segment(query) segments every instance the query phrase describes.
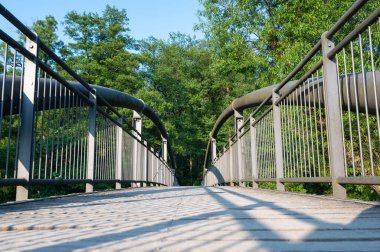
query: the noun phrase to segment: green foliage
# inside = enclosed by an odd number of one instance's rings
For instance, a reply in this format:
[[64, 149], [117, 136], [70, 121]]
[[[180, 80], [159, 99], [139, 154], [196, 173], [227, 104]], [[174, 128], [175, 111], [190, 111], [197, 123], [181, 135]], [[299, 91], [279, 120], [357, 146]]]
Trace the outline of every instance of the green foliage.
[[135, 42], [128, 34], [129, 30], [128, 25], [128, 18], [125, 10], [119, 10], [114, 7], [107, 5], [101, 16], [96, 13], [78, 13], [74, 11], [69, 12], [65, 17], [65, 33], [72, 41], [67, 46], [68, 53], [67, 60], [70, 66], [74, 69], [88, 82], [114, 88], [128, 93], [133, 94], [143, 86], [137, 71], [139, 67], [138, 56], [130, 52], [129, 49], [135, 49]]
[[110, 190], [115, 188], [115, 183], [98, 183], [94, 185], [94, 189], [95, 191], [104, 190]]
[[81, 193], [85, 192], [85, 185], [83, 184], [65, 184], [61, 183], [63, 184], [47, 185], [36, 185], [32, 187], [32, 198], [43, 198], [51, 196], [56, 196], [75, 193]]
[[366, 185], [347, 185], [346, 188], [348, 197], [352, 199], [358, 199], [368, 201], [380, 201], [380, 196], [373, 188], [373, 187]]
[[[64, 43], [60, 40], [59, 39], [56, 30], [57, 32], [58, 27], [58, 23], [54, 17], [50, 15], [47, 15], [44, 20], [38, 20], [34, 22], [32, 26], [32, 30], [38, 35], [40, 40], [45, 44], [54, 52], [60, 53], [64, 52]], [[46, 63], [50, 65], [51, 66], [55, 66], [55, 64], [47, 55], [43, 54], [39, 56], [45, 64]]]
[[332, 194], [332, 188], [330, 183], [286, 183], [285, 186], [286, 191], [297, 192], [299, 192], [311, 194], [322, 195], [331, 196]]
[[263, 189], [276, 190], [276, 183], [274, 182], [260, 182], [258, 185], [260, 189]]
[[16, 187], [12, 186], [0, 186], [0, 203], [8, 202], [13, 201], [15, 200], [16, 192]]

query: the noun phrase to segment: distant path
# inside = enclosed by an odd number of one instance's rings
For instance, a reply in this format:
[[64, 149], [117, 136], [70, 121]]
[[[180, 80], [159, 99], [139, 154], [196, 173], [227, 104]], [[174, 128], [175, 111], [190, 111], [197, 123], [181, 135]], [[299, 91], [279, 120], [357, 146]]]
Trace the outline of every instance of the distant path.
[[144, 188], [105, 192], [46, 200], [0, 207], [0, 251], [28, 251], [103, 250], [147, 250], [182, 251], [186, 250], [201, 251], [219, 250], [240, 251], [244, 250], [255, 251], [295, 251], [299, 250], [326, 251], [380, 251], [380, 206], [348, 201], [340, 201], [326, 198], [233, 187], [206, 188], [201, 187], [168, 187], [164, 188]]

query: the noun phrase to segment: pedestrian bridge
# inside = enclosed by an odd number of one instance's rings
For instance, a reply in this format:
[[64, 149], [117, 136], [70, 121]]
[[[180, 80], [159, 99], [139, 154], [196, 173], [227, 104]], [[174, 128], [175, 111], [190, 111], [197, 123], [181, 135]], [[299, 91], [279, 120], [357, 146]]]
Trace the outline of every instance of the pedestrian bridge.
[[[220, 115], [211, 132], [206, 151], [201, 187], [180, 187], [176, 174], [175, 151], [164, 125], [159, 116], [149, 105], [134, 97], [116, 90], [89, 84], [84, 80], [0, 3], [0, 17], [26, 37], [25, 45], [0, 29], [0, 78], [0, 201], [11, 201], [0, 205], [0, 250], [47, 250], [184, 250], [203, 251], [243, 250], [282, 251], [378, 251], [380, 247], [380, 208], [378, 203], [360, 202], [347, 199], [355, 186], [372, 187], [372, 194], [380, 193], [380, 8], [370, 1], [358, 0], [320, 39], [292, 71], [279, 84], [257, 90], [236, 99]], [[36, 199], [41, 196], [36, 188], [66, 189], [75, 184], [82, 186], [82, 194]], [[227, 140], [217, 134], [231, 116], [234, 122], [234, 132]], [[309, 189], [311, 184], [327, 197], [286, 192], [295, 188]], [[142, 129], [143, 117], [154, 124], [159, 136], [145, 134]], [[98, 184], [108, 184], [108, 191], [96, 191]]]

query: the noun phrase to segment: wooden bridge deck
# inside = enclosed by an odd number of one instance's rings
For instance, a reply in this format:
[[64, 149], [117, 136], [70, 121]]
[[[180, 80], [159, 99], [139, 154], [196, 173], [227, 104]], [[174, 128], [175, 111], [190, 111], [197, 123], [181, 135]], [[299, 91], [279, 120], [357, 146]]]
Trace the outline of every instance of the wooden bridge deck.
[[316, 197], [232, 187], [207, 188], [203, 187], [172, 187], [170, 188], [148, 188], [128, 189], [37, 201], [0, 207], [0, 251], [22, 251], [108, 250], [129, 250], [199, 251], [224, 250], [241, 251], [245, 250], [280, 251], [380, 251], [380, 205], [350, 202]]

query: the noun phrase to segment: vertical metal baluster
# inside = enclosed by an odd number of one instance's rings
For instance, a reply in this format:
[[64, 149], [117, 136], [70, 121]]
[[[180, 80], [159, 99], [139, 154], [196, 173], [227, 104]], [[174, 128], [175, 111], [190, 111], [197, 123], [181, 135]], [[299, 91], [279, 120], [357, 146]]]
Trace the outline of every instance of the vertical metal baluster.
[[47, 112], [48, 116], [47, 123], [48, 125], [46, 129], [46, 133], [45, 150], [45, 154], [44, 173], [44, 179], [47, 179], [48, 162], [49, 156], [49, 144], [51, 125], [51, 110], [52, 88], [52, 77], [50, 77], [49, 82], [49, 86], [48, 105], [48, 110]]
[[[112, 171], [113, 177], [113, 179], [116, 179], [116, 173], [117, 165], [116, 161], [117, 153], [117, 141], [116, 143], [117, 137], [117, 125], [114, 125], [113, 129], [114, 143], [113, 147], [114, 149], [114, 156], [113, 161], [114, 167]], [[145, 155], [145, 160], [147, 159], [147, 155]], [[145, 151], [146, 153], [146, 148]], [[145, 168], [146, 170], [146, 167]]]
[[306, 128], [304, 122], [304, 109], [302, 89], [302, 84], [299, 88], [300, 92], [300, 113], [301, 123], [302, 137], [303, 141], [302, 142], [303, 150], [304, 170], [303, 177], [307, 177], [307, 160], [305, 140], [306, 139], [305, 134], [305, 130]]
[[69, 161], [70, 165], [69, 174], [70, 179], [72, 179], [74, 178], [75, 170], [74, 162], [73, 143], [73, 137], [74, 133], [73, 126], [75, 123], [74, 118], [73, 120], [74, 112], [73, 110], [75, 109], [74, 104], [75, 99], [73, 90], [69, 92], [70, 98], [70, 107], [69, 114], [70, 112], [69, 121], [71, 131], [69, 135]]
[[[272, 177], [275, 178], [276, 176], [276, 154], [275, 143], [276, 139], [275, 138], [275, 134], [273, 124], [274, 126], [273, 115], [273, 111], [271, 111], [271, 116], [269, 116], [270, 123], [271, 129], [271, 135], [272, 142], [271, 140], [272, 149], [271, 147], [272, 153], [272, 158], [271, 156], [272, 164]], [[278, 122], [280, 125], [281, 127], [281, 117], [280, 120]], [[282, 168], [283, 166], [283, 159], [282, 161]], [[281, 152], [281, 158], [282, 156], [282, 150]], [[281, 129], [280, 132], [281, 134]], [[280, 138], [281, 140], [281, 135]], [[282, 176], [283, 178], [283, 175]]]
[[265, 157], [266, 143], [266, 139], [264, 138], [265, 128], [264, 118], [263, 117], [260, 121], [260, 125], [262, 128], [262, 132], [261, 136], [262, 140], [262, 148], [261, 163], [262, 177], [265, 178]]
[[297, 119], [299, 115], [297, 114], [296, 99], [297, 98], [294, 91], [291, 93], [292, 99], [292, 110], [293, 128], [293, 138], [295, 149], [295, 155], [296, 163], [295, 168], [294, 177], [299, 177], [300, 158], [299, 151], [298, 140], [299, 138], [297, 134], [298, 133], [297, 126]]
[[304, 107], [303, 107], [306, 118], [305, 116], [305, 129], [306, 133], [307, 151], [308, 175], [308, 177], [311, 177], [311, 170], [310, 153], [310, 147], [309, 132], [309, 128], [307, 116], [307, 103], [306, 99], [307, 93], [306, 95], [307, 87], [306, 82], [304, 82]]
[[[44, 82], [42, 102], [43, 103], [42, 107], [41, 116], [40, 137], [39, 151], [38, 172], [38, 179], [41, 179], [41, 173], [42, 161], [42, 157], [44, 142], [44, 133], [45, 113], [45, 109], [46, 97], [45, 99], [46, 93], [46, 73], [44, 73]], [[39, 97], [40, 85], [40, 78], [38, 80], [37, 94]], [[37, 75], [40, 77], [40, 73]], [[38, 124], [38, 121], [36, 121], [36, 124]], [[38, 113], [38, 110], [35, 112]], [[47, 145], [46, 143], [46, 147], [47, 149]]]
[[342, 147], [343, 145], [344, 159], [344, 163], [345, 175], [347, 176], [348, 173], [347, 168], [348, 170], [347, 161], [347, 157], [345, 143], [345, 132], [344, 128], [343, 111], [343, 94], [340, 81], [339, 61], [339, 54], [336, 54], [336, 62], [337, 74], [338, 92], [338, 96], [340, 112], [340, 115], [342, 119], [341, 122], [342, 134], [343, 138]]
[[99, 146], [98, 155], [99, 155], [98, 162], [99, 160], [98, 167], [98, 172], [97, 170], [98, 175], [97, 179], [101, 179], [101, 172], [103, 168], [103, 139], [102, 141], [103, 133], [103, 117], [100, 113], [99, 116], [99, 131], [98, 138]]
[[[312, 126], [311, 109], [310, 84], [310, 77], [306, 80], [308, 81], [304, 84], [306, 85], [305, 98], [306, 100], [306, 94], [307, 92], [308, 101], [305, 100], [307, 118], [308, 125], [307, 130], [307, 136], [310, 135], [310, 140], [308, 143], [308, 150], [310, 150], [310, 143], [311, 141], [311, 156], [309, 155], [309, 161], [311, 164], [310, 159], [311, 158], [312, 160], [312, 165], [308, 167], [313, 167], [313, 176], [310, 169], [310, 171], [309, 177], [315, 177], [316, 173], [315, 166], [314, 147], [313, 134]], [[311, 78], [313, 78], [313, 74], [312, 76]], [[309, 133], [310, 130], [310, 134]]]
[[74, 177], [75, 179], [79, 179], [79, 147], [80, 131], [81, 127], [79, 117], [80, 117], [79, 110], [80, 112], [79, 98], [78, 94], [74, 93], [75, 94], [75, 98], [74, 107], [75, 108], [74, 113], [74, 123], [75, 127], [74, 142], [74, 167], [75, 173]]
[[63, 139], [64, 131], [64, 127], [65, 109], [64, 111], [65, 103], [65, 87], [61, 85], [60, 92], [60, 134], [59, 136], [60, 140], [60, 156], [59, 173], [61, 178], [63, 178], [63, 148], [64, 144]]
[[292, 171], [293, 169], [293, 164], [292, 159], [293, 157], [291, 153], [291, 139], [290, 135], [291, 130], [289, 120], [289, 97], [287, 97], [284, 99], [285, 105], [285, 110], [281, 117], [281, 119], [284, 118], [285, 122], [284, 127], [286, 130], [285, 135], [286, 141], [285, 143], [287, 147], [287, 152], [289, 156], [288, 165], [288, 176], [291, 177], [294, 175]]
[[10, 158], [9, 159], [10, 153], [10, 145], [11, 141], [12, 125], [13, 110], [14, 100], [14, 84], [15, 80], [16, 64], [16, 60], [17, 52], [15, 49], [14, 55], [12, 69], [12, 79], [11, 86], [10, 103], [9, 118], [8, 133], [8, 137], [6, 153], [6, 177], [8, 177], [9, 168], [9, 164]]
[[[88, 157], [87, 153], [89, 142], [88, 138], [86, 137], [87, 135], [87, 127], [85, 127], [84, 130], [85, 135], [84, 138], [84, 148], [83, 152], [84, 156], [84, 164], [83, 175], [86, 179], [87, 174], [87, 170], [86, 168], [88, 165], [89, 159], [89, 155]], [[85, 105], [85, 115], [86, 121], [88, 121], [90, 116], [90, 103], [86, 102]], [[92, 162], [94, 162], [93, 160]], [[86, 126], [86, 123], [85, 124]], [[94, 155], [95, 157], [95, 154]]]
[[65, 171], [65, 179], [70, 179], [71, 177], [71, 165], [70, 154], [71, 156], [70, 150], [71, 146], [70, 139], [71, 131], [70, 133], [71, 121], [70, 117], [71, 107], [71, 90], [67, 89], [67, 99], [68, 99], [66, 108], [67, 112], [66, 116], [67, 126], [65, 132], [65, 164], [66, 162]]
[[[54, 99], [53, 118], [53, 125], [51, 137], [52, 137], [51, 147], [50, 166], [50, 179], [52, 179], [53, 169], [54, 156], [55, 150], [54, 152], [55, 142], [55, 138], [56, 124], [57, 100], [57, 88], [58, 84], [57, 80], [55, 80], [54, 91]], [[49, 98], [52, 99], [52, 97]]]
[[105, 122], [105, 118], [103, 115], [102, 120], [102, 130], [100, 140], [102, 143], [102, 148], [101, 152], [102, 154], [101, 158], [102, 158], [100, 174], [101, 174], [101, 179], [104, 179], [104, 176], [106, 168], [106, 154], [105, 145], [106, 141], [105, 136], [106, 138], [105, 133], [106, 127]]
[[294, 90], [289, 96], [291, 106], [292, 126], [293, 137], [292, 142], [292, 148], [294, 148], [295, 162], [294, 177], [299, 177], [299, 172], [300, 160], [298, 148], [297, 122], [296, 124], [297, 120], [298, 114], [297, 116], [296, 109], [297, 109], [295, 100], [296, 98]]
[[110, 157], [112, 152], [111, 143], [111, 123], [108, 118], [107, 120], [106, 118], [106, 124], [107, 122], [106, 129], [106, 148], [105, 146], [106, 160], [107, 170], [106, 175], [106, 179], [108, 179], [110, 178], [111, 162]]
[[102, 179], [103, 177], [104, 163], [104, 139], [105, 141], [104, 136], [104, 119], [103, 115], [101, 115], [100, 120], [100, 127], [99, 141], [100, 145], [99, 152], [99, 169], [98, 174], [99, 172], [99, 177], [97, 178]]
[[260, 178], [260, 164], [261, 166], [260, 160], [261, 150], [260, 146], [261, 140], [261, 130], [259, 124], [259, 122], [255, 120], [255, 124], [254, 127], [256, 127], [256, 143], [255, 141], [257, 155], [256, 162], [257, 177], [256, 179]]
[[257, 133], [256, 137], [257, 137], [256, 143], [257, 157], [257, 170], [258, 178], [261, 178], [261, 145], [262, 147], [261, 140], [261, 132], [260, 121], [256, 121], [255, 125], [257, 129]]
[[[326, 172], [325, 151], [324, 134], [322, 117], [321, 98], [323, 94], [321, 95], [319, 83], [317, 87], [318, 101], [319, 120], [320, 127], [321, 143], [322, 155], [323, 171], [324, 175], [322, 176], [327, 176]], [[321, 74], [322, 80], [322, 88], [324, 84], [323, 74]], [[324, 101], [325, 103], [325, 100]]]
[[265, 168], [266, 164], [266, 157], [267, 139], [264, 138], [264, 135], [266, 131], [265, 117], [261, 119], [260, 127], [261, 125], [262, 129], [262, 140], [263, 144], [262, 151], [262, 157], [261, 161], [262, 165], [262, 170], [263, 178], [266, 178], [266, 172]]
[[265, 133], [266, 138], [264, 139], [265, 143], [265, 149], [264, 153], [265, 155], [263, 159], [265, 172], [265, 176], [266, 178], [270, 178], [270, 169], [269, 167], [270, 163], [269, 159], [270, 145], [270, 137], [269, 133], [270, 131], [268, 122], [267, 117], [269, 115], [266, 115], [263, 120], [264, 125]]
[[[19, 103], [18, 107], [19, 107], [18, 111], [17, 124], [17, 128], [16, 147], [16, 151], [14, 169], [14, 178], [17, 178], [17, 162], [19, 155], [19, 141], [21, 121], [21, 114], [22, 94], [24, 82], [24, 63], [25, 59], [24, 56], [21, 56], [21, 71], [20, 84], [19, 99]], [[0, 140], [1, 138], [1, 126], [0, 127]], [[2, 119], [2, 117], [0, 117], [0, 122]]]
[[109, 167], [109, 156], [110, 150], [108, 149], [109, 143], [109, 137], [110, 139], [109, 130], [109, 125], [108, 118], [106, 117], [104, 117], [104, 131], [103, 140], [104, 138], [103, 144], [104, 162], [103, 175], [103, 179], [108, 179]]
[[[364, 169], [363, 152], [361, 135], [360, 128], [360, 122], [359, 105], [358, 96], [357, 89], [358, 91], [357, 84], [355, 66], [354, 55], [353, 44], [354, 43], [350, 42], [351, 52], [352, 69], [354, 80], [354, 86], [355, 98], [356, 116], [357, 118], [356, 119], [358, 132], [360, 157], [361, 165], [362, 176], [364, 176]], [[354, 176], [356, 175], [355, 173]]]
[[71, 179], [74, 179], [75, 177], [75, 134], [75, 94], [72, 90], [71, 95], [72, 96], [71, 103], [71, 114], [70, 118], [71, 122], [70, 124], [72, 131], [72, 132], [70, 135], [70, 156], [71, 174]]
[[113, 122], [110, 129], [112, 138], [111, 139], [110, 143], [112, 151], [111, 159], [110, 159], [112, 166], [111, 164], [110, 171], [110, 179], [115, 179], [114, 175], [115, 167], [114, 163], [116, 159], [115, 154], [115, 141], [114, 129], [116, 126]]
[[[62, 89], [62, 85], [56, 81], [55, 85], [59, 86], [59, 104], [58, 108], [59, 108], [58, 127], [57, 146], [57, 152], [56, 154], [57, 158], [55, 163], [56, 169], [57, 174], [58, 172], [58, 164], [60, 164], [59, 169], [59, 177], [62, 178], [62, 155], [59, 155], [59, 149], [61, 148], [62, 151], [62, 141], [59, 140], [61, 140], [62, 128], [62, 96], [63, 98]], [[61, 160], [59, 160], [59, 157], [61, 157]]]
[[[286, 151], [289, 147], [288, 143], [287, 142], [287, 138], [286, 136], [287, 130], [285, 122], [286, 120], [284, 116], [282, 118], [281, 116], [282, 132], [282, 142], [285, 143], [285, 148], [282, 149], [283, 155], [285, 160], [284, 161], [284, 175], [285, 177], [289, 177], [288, 164], [287, 154]], [[280, 104], [281, 113], [284, 114], [285, 114], [285, 100], [282, 100]]]
[[[62, 97], [63, 101], [63, 108], [61, 114], [62, 119], [61, 132], [62, 133], [61, 136], [62, 137], [61, 142], [61, 153], [60, 170], [60, 175], [63, 179], [66, 175], [66, 162], [63, 163], [63, 154], [65, 146], [64, 138], [65, 134], [65, 127], [66, 109], [66, 87], [63, 87]], [[65, 174], [65, 175], [63, 174], [64, 172]], [[65, 165], [65, 169], [64, 167]]]
[[[314, 80], [313, 91], [313, 101], [314, 119], [314, 124], [316, 144], [316, 148], [318, 172], [318, 177], [321, 177], [321, 168], [320, 162], [319, 143], [318, 129], [317, 116], [317, 108], [316, 103], [317, 99], [316, 94], [316, 88], [318, 88], [319, 84], [319, 76], [318, 71], [317, 69], [316, 75], [316, 79]], [[318, 87], [315, 87], [316, 86]]]
[[102, 153], [101, 160], [101, 166], [100, 173], [101, 179], [104, 179], [104, 177], [106, 166], [106, 152], [105, 148], [106, 138], [105, 139], [106, 121], [105, 116], [102, 116], [102, 123], [100, 139], [101, 143], [101, 148], [102, 146], [101, 153]]
[[[350, 144], [352, 160], [353, 173], [354, 175], [354, 177], [356, 172], [355, 163], [355, 159], [353, 141], [352, 121], [351, 116], [351, 94], [348, 79], [349, 77], [347, 73], [346, 53], [345, 48], [343, 48], [343, 54], [344, 68], [345, 74], [344, 74], [346, 90], [347, 102], [347, 108], [349, 125], [350, 139]], [[349, 175], [347, 171], [346, 177], [347, 176]]]
[[293, 162], [292, 177], [295, 177], [296, 171], [298, 169], [297, 154], [295, 146], [296, 146], [295, 128], [294, 121], [295, 121], [294, 112], [294, 104], [292, 104], [291, 95], [293, 94], [289, 94], [287, 98], [289, 102], [289, 111], [287, 115], [286, 116], [290, 117], [290, 131], [291, 143], [290, 147], [292, 150], [293, 154]]
[[[115, 174], [116, 168], [116, 143], [117, 131], [116, 131], [117, 129], [117, 125], [113, 125], [113, 129], [112, 127], [113, 133], [113, 156], [112, 160], [113, 162], [113, 166], [111, 171], [112, 173], [112, 179], [116, 179], [116, 172]], [[145, 159], [146, 161], [146, 157], [144, 154]], [[145, 149], [144, 152], [145, 154]]]
[[263, 119], [261, 119], [258, 124], [258, 125], [260, 129], [260, 142], [259, 146], [260, 150], [260, 178], [264, 178], [263, 167], [264, 167], [263, 160], [263, 156], [264, 152], [265, 144], [263, 136], [264, 127], [263, 123]]
[[99, 139], [100, 133], [101, 131], [99, 126], [100, 124], [100, 118], [101, 114], [100, 113], [98, 117], [98, 113], [96, 111], [97, 115], [96, 122], [95, 124], [96, 130], [95, 145], [96, 146], [94, 150], [94, 157], [95, 155], [94, 162], [94, 178], [98, 179], [99, 163], [100, 154], [99, 156], [100, 145]]
[[72, 103], [72, 123], [73, 133], [71, 134], [72, 150], [72, 178], [75, 179], [77, 174], [77, 161], [76, 148], [77, 150], [76, 141], [77, 136], [76, 138], [78, 132], [77, 127], [77, 98], [78, 98], [75, 92], [73, 92]]
[[[372, 40], [372, 35], [371, 26], [368, 27], [369, 39], [370, 58], [372, 71], [373, 84], [374, 92], [375, 106], [376, 110], [377, 128], [379, 140], [379, 144], [380, 142], [380, 119], [378, 103], [378, 99], [377, 94], [378, 94], [376, 82], [376, 76], [375, 71], [376, 69], [374, 63], [373, 49]], [[379, 20], [379, 29], [380, 27], [380, 18]]]
[[109, 132], [110, 130], [110, 123], [107, 117], [105, 117], [105, 122], [106, 126], [105, 131], [105, 145], [104, 149], [105, 155], [105, 166], [106, 168], [104, 176], [105, 179], [108, 179], [109, 175], [110, 165], [110, 153], [111, 151], [109, 147], [110, 145], [110, 137], [111, 137]]
[[314, 140], [313, 129], [313, 125], [312, 114], [311, 109], [312, 111], [311, 104], [311, 96], [312, 88], [310, 84], [310, 80], [311, 82], [314, 78], [314, 76], [312, 73], [311, 81], [309, 77], [307, 84], [308, 92], [308, 105], [309, 117], [310, 133], [312, 152], [313, 171], [313, 176], [316, 177], [316, 173], [315, 156]]
[[73, 108], [71, 99], [73, 95], [71, 90], [69, 90], [69, 99], [68, 106], [69, 104], [67, 116], [68, 127], [69, 129], [67, 137], [68, 143], [68, 151], [67, 155], [69, 156], [68, 159], [68, 170], [69, 176], [68, 174], [68, 179], [71, 179], [72, 177], [72, 168], [73, 170], [71, 155], [72, 140], [72, 136], [73, 132], [70, 132], [70, 130], [73, 124], [72, 119], [72, 114]]
[[107, 178], [108, 164], [108, 153], [107, 146], [108, 142], [107, 129], [108, 131], [107, 123], [107, 119], [104, 115], [103, 120], [103, 138], [102, 136], [103, 144], [103, 151], [102, 149], [103, 156], [103, 160], [102, 175], [102, 179], [106, 179]]
[[[7, 70], [8, 54], [8, 44], [5, 44], [4, 59], [3, 73], [2, 84], [1, 96], [0, 107], [0, 140], [2, 137], [2, 125], [4, 110], [4, 101], [5, 97], [6, 79]], [[6, 170], [5, 178], [7, 178], [8, 175]]]
[[268, 154], [268, 165], [270, 173], [268, 177], [273, 178], [275, 173], [274, 172], [274, 168], [275, 168], [273, 160], [274, 143], [273, 130], [272, 132], [273, 124], [270, 119], [271, 113], [268, 113], [267, 118], [268, 136], [269, 136], [268, 143], [268, 149], [269, 147]]
[[[363, 84], [362, 82], [363, 88], [365, 107], [365, 112], [367, 129], [368, 145], [369, 152], [370, 158], [371, 175], [374, 176], [373, 152], [372, 147], [372, 140], [370, 126], [369, 118], [368, 105], [368, 98], [367, 87], [366, 74], [364, 66], [363, 51], [363, 45], [362, 47], [363, 42], [361, 34], [359, 34], [360, 57], [361, 64], [362, 78]], [[364, 173], [363, 176], [364, 176], [368, 175]]]
[[271, 178], [272, 177], [271, 156], [271, 146], [272, 148], [271, 142], [272, 142], [270, 126], [271, 127], [269, 120], [269, 115], [268, 113], [265, 117], [266, 131], [267, 132], [266, 137], [267, 135], [266, 144], [267, 148], [266, 153], [266, 159], [265, 157], [266, 164], [267, 178]]
[[80, 144], [79, 153], [80, 158], [79, 161], [79, 179], [83, 179], [84, 178], [84, 174], [83, 171], [85, 170], [84, 167], [83, 153], [84, 147], [84, 130], [85, 128], [83, 123], [85, 122], [84, 111], [84, 102], [81, 98], [79, 101], [79, 113], [80, 119], [79, 117], [80, 122], [78, 123], [80, 123], [79, 144]]
[[302, 150], [301, 139], [300, 135], [302, 131], [302, 130], [300, 127], [300, 116], [301, 118], [299, 104], [298, 88], [296, 88], [294, 93], [296, 98], [295, 101], [295, 105], [297, 117], [297, 123], [296, 128], [298, 143], [298, 149], [300, 166], [298, 170], [297, 168], [297, 177], [303, 176], [302, 175], [303, 168], [303, 164], [304, 158], [303, 160]]

